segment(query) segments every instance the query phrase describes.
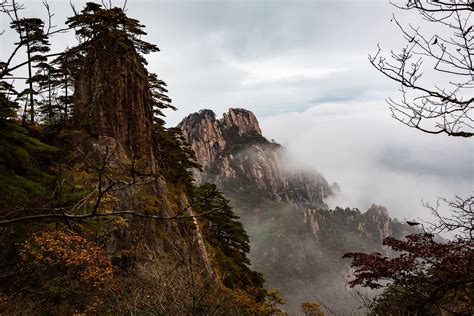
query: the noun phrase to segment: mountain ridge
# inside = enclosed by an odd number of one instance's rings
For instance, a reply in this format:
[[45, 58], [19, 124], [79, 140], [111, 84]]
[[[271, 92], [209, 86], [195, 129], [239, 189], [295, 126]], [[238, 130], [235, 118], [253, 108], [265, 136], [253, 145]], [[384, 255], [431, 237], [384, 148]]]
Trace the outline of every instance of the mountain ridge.
[[223, 188], [230, 179], [243, 182], [241, 186], [253, 185], [260, 191], [265, 193], [270, 198], [280, 201], [292, 202], [300, 205], [309, 204], [324, 208], [328, 208], [323, 200], [333, 193], [333, 189], [321, 175], [316, 172], [303, 172], [289, 169], [285, 167], [285, 152], [279, 144], [267, 140], [262, 134], [258, 121], [253, 113], [244, 109], [231, 109], [219, 120], [211, 110], [202, 110], [186, 117], [178, 126], [182, 130], [185, 138], [191, 145], [196, 154], [197, 161], [203, 166], [204, 173], [195, 172], [195, 176], [198, 181], [215, 182]]
[[202, 171], [195, 170], [194, 175], [198, 182], [215, 182], [234, 207], [250, 237], [251, 243], [250, 258], [255, 269], [262, 272], [269, 286], [279, 289], [287, 302], [286, 309], [293, 314], [298, 314], [301, 302], [319, 300], [326, 312], [335, 314], [353, 313], [360, 305], [354, 291], [347, 286], [348, 276], [352, 273], [348, 263], [342, 259], [343, 253], [355, 251], [389, 253], [382, 245], [382, 239], [387, 236], [402, 237], [414, 230], [395, 219], [390, 218], [388, 210], [382, 206], [373, 204], [364, 213], [355, 208], [339, 207], [330, 210], [325, 202], [326, 198], [335, 196], [340, 189], [337, 183], [330, 185], [324, 177], [315, 171], [295, 170], [285, 164], [285, 149], [280, 145], [263, 137], [258, 121], [252, 112], [242, 109], [231, 109], [219, 120], [211, 110], [203, 110], [189, 115], [177, 126], [183, 130], [184, 138], [198, 151], [196, 160], [204, 166]]

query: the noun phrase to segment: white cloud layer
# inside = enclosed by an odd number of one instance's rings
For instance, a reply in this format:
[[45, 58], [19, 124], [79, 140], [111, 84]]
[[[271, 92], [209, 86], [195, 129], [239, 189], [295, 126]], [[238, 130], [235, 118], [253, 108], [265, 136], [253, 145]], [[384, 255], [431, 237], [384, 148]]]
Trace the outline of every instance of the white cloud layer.
[[364, 211], [373, 203], [387, 206], [392, 216], [402, 218], [429, 218], [427, 210], [421, 207], [421, 200], [435, 202], [437, 197], [453, 198], [455, 194], [466, 195], [474, 191], [474, 143], [469, 140], [449, 137], [441, 135], [430, 135], [408, 128], [392, 119], [385, 104], [376, 103], [340, 102], [317, 105], [303, 112], [295, 112], [266, 117], [260, 121], [265, 135], [282, 143], [300, 163], [320, 171], [329, 182], [339, 182], [342, 193], [328, 203], [333, 207], [337, 205], [359, 208]]

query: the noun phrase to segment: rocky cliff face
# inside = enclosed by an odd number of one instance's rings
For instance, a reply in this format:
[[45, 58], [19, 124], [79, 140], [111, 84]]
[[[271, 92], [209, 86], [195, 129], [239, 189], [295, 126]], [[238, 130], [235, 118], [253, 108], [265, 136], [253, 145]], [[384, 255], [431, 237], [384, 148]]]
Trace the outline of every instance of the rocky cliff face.
[[[98, 166], [103, 165], [107, 173], [103, 186], [112, 185], [108, 182], [115, 181], [120, 184], [115, 186], [110, 198], [117, 201], [111, 207], [113, 211], [132, 210], [141, 213], [144, 208], [149, 208], [163, 216], [167, 214], [173, 215], [185, 208], [189, 203], [187, 195], [181, 184], [169, 179], [162, 173], [155, 157], [159, 150], [158, 138], [153, 133], [154, 124], [153, 119], [152, 98], [148, 74], [138, 54], [130, 41], [127, 46], [106, 34], [91, 42], [83, 66], [83, 71], [75, 88], [73, 118], [75, 127], [83, 134], [73, 146], [82, 150], [88, 161], [92, 161]], [[112, 255], [129, 248], [134, 248], [137, 241], [136, 232], [126, 234], [125, 229], [121, 229], [119, 236], [107, 244], [108, 250]], [[189, 238], [195, 240], [195, 249], [201, 259], [209, 275], [214, 277], [199, 225], [196, 229]], [[162, 247], [151, 232], [148, 242], [156, 248]], [[133, 230], [141, 224], [130, 216], [129, 230]], [[150, 232], [159, 229], [157, 223], [144, 222]], [[178, 160], [176, 165], [168, 168], [180, 168]], [[170, 233], [173, 224], [169, 223], [168, 228]], [[189, 212], [192, 216], [194, 211], [190, 209]]]
[[191, 144], [197, 159], [205, 169], [218, 160], [226, 151], [230, 147], [234, 145], [236, 138], [244, 136], [254, 136], [261, 135], [261, 132], [258, 121], [252, 112], [242, 109], [229, 109], [229, 112], [224, 114], [223, 119], [217, 119], [215, 113], [210, 110], [201, 110], [200, 112], [191, 114], [184, 119], [178, 126], [183, 130], [186, 140]]
[[373, 204], [365, 213], [361, 213], [358, 209], [353, 209], [337, 207], [333, 210], [319, 210], [312, 208], [306, 208], [304, 211], [304, 222], [317, 240], [327, 238], [331, 239], [334, 232], [338, 230], [347, 235], [353, 236], [355, 241], [360, 244], [364, 248], [371, 249], [371, 247], [380, 248], [383, 238], [390, 236], [400, 238], [415, 231], [410, 227], [390, 217], [387, 208]]
[[331, 194], [331, 189], [324, 178], [316, 173], [304, 173], [288, 169], [284, 162], [284, 152], [280, 145], [270, 142], [263, 137], [258, 121], [252, 112], [242, 109], [231, 109], [219, 120], [211, 110], [205, 110], [189, 115], [178, 125], [182, 129], [186, 139], [191, 145], [196, 154], [198, 162], [202, 164], [204, 172], [195, 174], [198, 181], [206, 181], [215, 182], [222, 187], [229, 185], [244, 187], [252, 186], [270, 198], [280, 201], [292, 202], [300, 205], [309, 204], [320, 207], [324, 206], [324, 198]]
[[148, 80], [148, 73], [140, 61], [138, 54], [132, 47], [121, 46], [115, 39], [105, 36], [91, 43], [83, 65], [83, 72], [76, 86], [74, 96], [75, 104], [73, 117], [76, 126], [86, 131], [99, 143], [105, 141], [110, 143], [112, 139], [117, 141], [119, 146], [126, 152], [129, 159], [138, 160], [142, 163], [147, 171], [154, 170], [153, 142], [151, 133], [153, 121], [153, 114], [151, 106], [151, 98]]
[[301, 302], [316, 300], [310, 293], [316, 293], [330, 314], [353, 314], [359, 305], [354, 293], [347, 286], [346, 276], [350, 273], [349, 264], [341, 258], [345, 252], [387, 252], [382, 246], [382, 239], [387, 236], [402, 237], [411, 232], [409, 227], [389, 217], [387, 209], [373, 204], [364, 214], [356, 209], [337, 207], [333, 210], [328, 210], [324, 202], [326, 196], [339, 193], [338, 185], [329, 186], [323, 176], [313, 172], [299, 172], [286, 167], [283, 147], [263, 138], [257, 119], [251, 112], [241, 109], [231, 109], [219, 120], [211, 110], [205, 110], [189, 115], [179, 125], [195, 152], [198, 160], [204, 166], [204, 172], [195, 174], [198, 180], [216, 182], [231, 201], [250, 236], [252, 243], [251, 259], [254, 267], [263, 273], [270, 287], [278, 288], [287, 302], [286, 309], [292, 313], [299, 314]]

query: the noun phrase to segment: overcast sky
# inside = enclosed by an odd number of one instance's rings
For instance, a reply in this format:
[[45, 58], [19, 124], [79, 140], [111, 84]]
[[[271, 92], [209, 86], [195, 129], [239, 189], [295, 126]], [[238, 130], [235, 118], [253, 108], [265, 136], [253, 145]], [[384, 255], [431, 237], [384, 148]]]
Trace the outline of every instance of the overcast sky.
[[[413, 19], [412, 15], [398, 11], [385, 0], [293, 1], [157, 1], [129, 0], [127, 5], [128, 15], [141, 21], [146, 27], [147, 39], [160, 47], [161, 51], [149, 57], [149, 70], [157, 73], [169, 86], [169, 94], [179, 111], [167, 113], [169, 125], [175, 125], [186, 115], [204, 108], [212, 109], [219, 115], [230, 107], [241, 107], [253, 110], [261, 122], [264, 135], [285, 145], [295, 157], [309, 166], [318, 170], [331, 182], [338, 182], [343, 190], [336, 203], [365, 209], [373, 202], [387, 206], [394, 216], [411, 218], [423, 214], [420, 204], [421, 199], [432, 201], [438, 196], [452, 197], [456, 193], [467, 194], [473, 191], [474, 167], [474, 148], [471, 140], [425, 135], [407, 128], [392, 120], [384, 99], [398, 96], [398, 86], [386, 79], [369, 65], [367, 55], [375, 52], [379, 42], [384, 50], [400, 47], [402, 37], [391, 20], [393, 12], [403, 21]], [[50, 1], [56, 25], [71, 14], [68, 1]], [[41, 1], [25, 1], [25, 15], [41, 14]], [[56, 49], [74, 44], [74, 37], [61, 35], [52, 40]], [[1, 53], [3, 58], [9, 53], [12, 39], [7, 31], [2, 38]], [[71, 0], [79, 9], [85, 1]], [[123, 1], [113, 1], [115, 5], [122, 6]], [[2, 17], [1, 24], [8, 22]]]

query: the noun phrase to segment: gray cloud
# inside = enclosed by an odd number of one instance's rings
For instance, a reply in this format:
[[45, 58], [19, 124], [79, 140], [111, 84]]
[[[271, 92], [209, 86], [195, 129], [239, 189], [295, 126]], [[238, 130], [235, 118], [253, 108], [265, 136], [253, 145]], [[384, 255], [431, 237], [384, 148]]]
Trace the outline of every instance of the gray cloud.
[[[262, 125], [267, 136], [285, 144], [296, 157], [321, 172], [331, 181], [338, 181], [344, 190], [339, 202], [364, 209], [373, 202], [388, 206], [395, 215], [409, 217], [420, 212], [420, 200], [472, 191], [473, 145], [470, 141], [424, 135], [405, 128], [391, 119], [384, 102], [385, 97], [398, 97], [398, 87], [375, 71], [367, 61], [368, 53], [374, 52], [379, 41], [385, 50], [401, 47], [401, 35], [390, 21], [392, 13], [396, 11], [386, 0], [318, 1], [158, 1], [128, 0], [128, 14], [146, 24], [146, 39], [158, 45], [162, 51], [148, 57], [150, 70], [168, 83], [170, 94], [180, 111], [167, 113], [169, 126], [175, 125], [188, 113], [207, 107], [221, 114], [230, 106], [244, 107], [254, 111], [262, 120]], [[68, 1], [52, 0], [50, 4], [55, 15], [54, 20], [60, 27], [62, 21], [72, 13]], [[42, 14], [41, 0], [25, 1], [25, 16]], [[70, 35], [57, 35], [52, 41], [56, 51], [74, 43], [74, 38]], [[14, 39], [8, 31], [1, 38], [1, 58], [5, 58]], [[413, 16], [406, 12], [397, 14], [403, 20], [411, 20]], [[79, 10], [86, 1], [72, 0]], [[2, 28], [7, 27], [8, 21], [2, 16]], [[120, 7], [124, 1], [112, 1]]]
[[373, 203], [384, 205], [388, 207], [392, 215], [401, 218], [428, 217], [427, 211], [421, 207], [421, 200], [435, 201], [437, 197], [453, 198], [455, 194], [470, 194], [474, 189], [474, 145], [471, 140], [460, 139], [439, 135], [433, 136], [410, 129], [392, 119], [386, 105], [378, 102], [339, 102], [319, 105], [302, 112], [295, 112], [269, 116], [264, 118], [261, 123], [266, 136], [282, 142], [299, 162], [318, 170], [331, 182], [338, 182], [342, 189], [341, 194], [328, 202], [333, 206], [337, 205], [355, 207], [365, 210]]
[[474, 165], [472, 152], [465, 151], [460, 148], [454, 152], [445, 152], [451, 148], [429, 148], [421, 149], [410, 147], [403, 147], [398, 145], [391, 147], [389, 146], [381, 148], [380, 152], [375, 158], [377, 163], [380, 167], [393, 172], [404, 173], [408, 175], [413, 175], [444, 179], [449, 179], [461, 182], [470, 182], [474, 177]]
[[[127, 8], [129, 16], [139, 19], [146, 27], [146, 39], [158, 45], [163, 50], [148, 57], [150, 70], [156, 73], [168, 83], [170, 94], [179, 112], [167, 112], [169, 125], [174, 125], [187, 114], [205, 107], [221, 112], [230, 106], [246, 107], [258, 113], [267, 115], [290, 110], [304, 110], [313, 105], [315, 100], [366, 99], [374, 98], [371, 90], [389, 90], [390, 86], [368, 67], [367, 53], [375, 50], [376, 44], [382, 37], [393, 43], [397, 37], [386, 35], [393, 32], [395, 25], [388, 23], [393, 9], [387, 4], [376, 1], [159, 1], [129, 0]], [[54, 22], [60, 26], [65, 17], [73, 14], [67, 1], [53, 0], [49, 3], [55, 15]], [[25, 1], [25, 16], [44, 14], [39, 0]], [[74, 43], [72, 35], [58, 35], [52, 40], [56, 51]], [[2, 57], [8, 54], [8, 44], [13, 38], [8, 34], [2, 37]], [[76, 8], [80, 9], [86, 1], [72, 0]], [[120, 7], [124, 1], [112, 1]], [[1, 20], [2, 26], [9, 22]]]

